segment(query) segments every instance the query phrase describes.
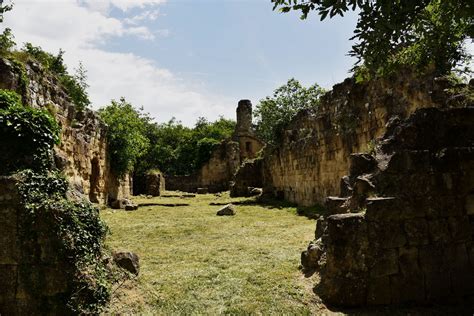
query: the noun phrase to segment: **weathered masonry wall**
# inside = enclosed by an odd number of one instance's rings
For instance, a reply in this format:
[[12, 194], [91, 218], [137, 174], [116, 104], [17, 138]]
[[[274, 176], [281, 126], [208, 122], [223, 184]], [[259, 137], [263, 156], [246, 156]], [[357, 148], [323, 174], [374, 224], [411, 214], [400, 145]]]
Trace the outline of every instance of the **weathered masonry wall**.
[[26, 91], [22, 91], [20, 75], [9, 60], [2, 58], [0, 62], [0, 88], [14, 90], [22, 94], [25, 104], [38, 108], [46, 108], [55, 116], [61, 126], [61, 142], [55, 149], [55, 162], [57, 167], [63, 171], [75, 189], [89, 197], [92, 202], [106, 203], [108, 199], [120, 199], [126, 197], [130, 194], [130, 180], [128, 176], [123, 179], [118, 179], [111, 173], [107, 156], [107, 145], [106, 140], [107, 126], [102, 122], [94, 111], [87, 109], [82, 112], [78, 112], [75, 106], [71, 103], [70, 99], [55, 78], [47, 74], [35, 63], [26, 64], [26, 72], [28, 79], [28, 85]]
[[22, 209], [16, 187], [16, 179], [12, 177], [0, 177], [0, 227], [2, 228], [0, 236], [0, 315], [35, 315], [46, 313], [53, 315], [69, 315], [69, 311], [65, 309], [66, 292], [70, 296], [70, 282], [67, 276], [68, 271], [73, 271], [68, 262], [64, 262], [57, 251], [58, 247], [55, 243], [54, 237], [48, 229], [49, 225], [40, 218], [34, 223], [36, 235], [29, 234], [20, 224], [26, 211]]
[[317, 112], [306, 111], [299, 113], [286, 130], [280, 145], [276, 148], [267, 150], [264, 155], [264, 192], [306, 206], [322, 203], [327, 195], [339, 195], [340, 179], [349, 168], [349, 155], [354, 152], [362, 152], [370, 150], [373, 141], [385, 132], [385, 126], [389, 119], [394, 116], [405, 118], [419, 108], [440, 106], [444, 97], [442, 90], [445, 82], [414, 76], [409, 73], [403, 73], [395, 77], [364, 84], [356, 84], [354, 79], [347, 79], [342, 83], [334, 86], [332, 90], [323, 97], [320, 108]]
[[205, 163], [197, 173], [192, 175], [178, 176], [166, 176], [166, 190], [178, 190], [188, 192], [196, 192], [198, 188], [207, 188], [209, 192], [217, 192], [229, 190], [229, 184], [240, 163], [239, 154], [239, 144], [232, 141], [224, 141], [214, 150], [209, 161]]
[[440, 110], [435, 108], [418, 110], [406, 121], [391, 123], [374, 156], [357, 154], [351, 157], [350, 175], [345, 180], [347, 196], [328, 199], [329, 209], [336, 214], [318, 221], [316, 239], [302, 256], [305, 267], [315, 267], [321, 271], [321, 280], [316, 292], [328, 303], [348, 306], [386, 304], [435, 302], [447, 298], [468, 296], [474, 294], [474, 108], [472, 103], [470, 107]]
[[261, 188], [263, 185], [262, 181], [263, 177], [263, 159], [259, 158], [259, 159], [250, 160], [243, 163], [238, 170], [234, 176], [232, 184], [230, 190], [230, 194], [232, 197], [243, 196], [250, 196], [251, 194], [249, 188]]

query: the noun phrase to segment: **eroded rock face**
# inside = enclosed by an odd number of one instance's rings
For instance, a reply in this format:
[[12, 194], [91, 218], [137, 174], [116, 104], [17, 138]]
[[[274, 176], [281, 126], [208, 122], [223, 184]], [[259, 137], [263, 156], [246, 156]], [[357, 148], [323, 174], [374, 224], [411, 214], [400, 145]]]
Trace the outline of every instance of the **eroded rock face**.
[[217, 211], [216, 215], [221, 216], [234, 216], [236, 213], [234, 205], [230, 204], [228, 204]]
[[349, 197], [327, 199], [333, 214], [318, 221], [318, 228], [316, 232], [317, 248], [313, 242], [302, 257], [302, 264], [307, 268], [319, 268], [322, 276], [316, 292], [328, 303], [347, 306], [432, 302], [440, 299], [474, 294], [474, 218], [471, 208], [474, 185], [474, 107], [445, 109], [424, 109], [416, 111], [409, 119], [395, 122], [380, 141], [373, 157], [355, 155], [346, 181], [352, 189]]

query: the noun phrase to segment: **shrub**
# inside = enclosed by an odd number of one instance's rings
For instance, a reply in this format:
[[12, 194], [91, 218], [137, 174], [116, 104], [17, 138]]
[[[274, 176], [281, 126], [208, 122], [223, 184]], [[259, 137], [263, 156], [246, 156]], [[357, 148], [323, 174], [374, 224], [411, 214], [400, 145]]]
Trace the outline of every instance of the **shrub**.
[[0, 164], [2, 167], [0, 174], [5, 174], [17, 170], [27, 168], [31, 168], [37, 171], [45, 170], [49, 167], [51, 160], [51, 152], [55, 144], [59, 143], [60, 128], [54, 119], [46, 110], [40, 110], [22, 106], [19, 101], [20, 97], [15, 93], [11, 91], [0, 90], [0, 145], [4, 150], [0, 158]]

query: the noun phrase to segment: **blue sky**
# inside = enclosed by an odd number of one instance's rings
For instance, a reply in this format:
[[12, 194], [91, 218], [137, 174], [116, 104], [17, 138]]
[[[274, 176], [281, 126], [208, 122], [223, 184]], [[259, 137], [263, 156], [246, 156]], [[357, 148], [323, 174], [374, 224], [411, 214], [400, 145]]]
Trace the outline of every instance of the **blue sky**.
[[[349, 39], [356, 22], [354, 14], [321, 23], [315, 15], [302, 22], [296, 13], [282, 14], [272, 11], [270, 0], [56, 0], [24, 0], [16, 2], [14, 10], [5, 16], [7, 26], [12, 28], [18, 43], [29, 41], [53, 52], [57, 51], [60, 47], [66, 50], [66, 61], [72, 70], [80, 59], [89, 71], [90, 94], [95, 108], [106, 104], [110, 99], [124, 96], [134, 104], [143, 107], [160, 121], [166, 121], [173, 116], [191, 126], [200, 115], [212, 120], [221, 115], [234, 119], [235, 107], [239, 99], [248, 98], [255, 104], [293, 76], [306, 85], [317, 83], [327, 89], [347, 77], [353, 61], [346, 55], [351, 45]], [[49, 14], [43, 14], [46, 7]], [[45, 15], [38, 19], [38, 14]]]

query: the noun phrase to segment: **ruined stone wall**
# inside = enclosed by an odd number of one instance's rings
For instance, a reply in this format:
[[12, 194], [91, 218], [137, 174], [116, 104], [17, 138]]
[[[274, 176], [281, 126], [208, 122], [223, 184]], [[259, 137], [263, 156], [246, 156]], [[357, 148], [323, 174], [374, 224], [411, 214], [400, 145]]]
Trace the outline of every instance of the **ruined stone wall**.
[[284, 132], [283, 139], [277, 148], [268, 149], [264, 155], [264, 192], [306, 206], [323, 203], [326, 196], [339, 194], [340, 179], [349, 167], [349, 155], [354, 152], [361, 152], [370, 150], [373, 140], [385, 133], [385, 126], [390, 117], [397, 115], [401, 118], [405, 118], [419, 108], [438, 106], [442, 103], [444, 81], [435, 81], [428, 77], [421, 77], [405, 72], [391, 78], [383, 79], [364, 84], [358, 84], [352, 79], [347, 79], [342, 83], [334, 86], [322, 99], [320, 108], [316, 111], [306, 111], [299, 113]]
[[244, 162], [239, 168], [233, 178], [233, 182], [231, 186], [230, 193], [231, 197], [246, 196], [250, 196], [249, 187], [254, 188], [262, 188], [263, 172], [263, 159], [260, 158]]
[[205, 163], [199, 171], [200, 185], [202, 187], [208, 188], [209, 192], [214, 192], [225, 191], [229, 189], [229, 183], [232, 179], [233, 175], [239, 167], [240, 163], [238, 144], [231, 141], [225, 141], [214, 150], [209, 161]]
[[71, 314], [66, 308], [65, 300], [70, 293], [70, 281], [67, 276], [68, 271], [72, 271], [71, 262], [65, 262], [57, 250], [57, 241], [48, 229], [49, 225], [40, 218], [34, 223], [37, 234], [31, 236], [21, 225], [22, 215], [26, 212], [22, 207], [16, 187], [17, 180], [13, 177], [0, 177], [0, 225], [1, 229], [0, 240], [0, 315], [36, 315], [40, 314], [61, 315]]
[[327, 303], [339, 305], [354, 306], [369, 304], [385, 304], [437, 302], [441, 299], [474, 295], [474, 103], [469, 107], [440, 110], [435, 108], [418, 110], [407, 121], [394, 120], [389, 124], [387, 132], [376, 149], [376, 155], [352, 155], [349, 176], [345, 179], [347, 196], [328, 199], [329, 210], [337, 214], [318, 221], [315, 241], [302, 256], [305, 267], [320, 269], [321, 281], [316, 291]]
[[197, 192], [197, 188], [200, 187], [200, 181], [197, 175], [193, 174], [194, 175], [165, 175], [165, 186], [166, 190], [173, 191], [180, 191], [193, 193]]
[[198, 188], [207, 188], [209, 192], [217, 192], [229, 190], [229, 184], [240, 163], [239, 152], [239, 144], [230, 140], [226, 140], [217, 146], [213, 151], [209, 160], [193, 175], [177, 176], [166, 176], [166, 190], [176, 190], [188, 192], [196, 192]]
[[88, 196], [92, 202], [106, 203], [108, 199], [129, 197], [130, 191], [130, 180], [128, 176], [123, 179], [118, 179], [111, 173], [107, 155], [107, 145], [106, 140], [107, 126], [101, 121], [96, 113], [89, 109], [79, 112], [55, 78], [47, 73], [36, 63], [27, 63], [25, 67], [28, 79], [28, 84], [26, 91], [21, 88], [20, 75], [8, 59], [0, 58], [0, 88], [15, 90], [22, 95], [25, 104], [38, 108], [45, 108], [54, 115], [61, 127], [61, 143], [55, 147], [55, 162], [57, 167], [63, 171], [70, 181], [74, 189]]

